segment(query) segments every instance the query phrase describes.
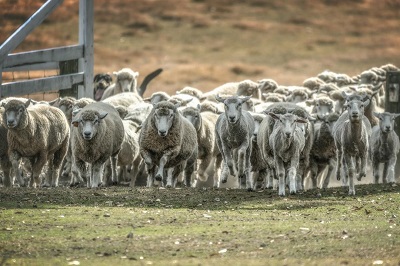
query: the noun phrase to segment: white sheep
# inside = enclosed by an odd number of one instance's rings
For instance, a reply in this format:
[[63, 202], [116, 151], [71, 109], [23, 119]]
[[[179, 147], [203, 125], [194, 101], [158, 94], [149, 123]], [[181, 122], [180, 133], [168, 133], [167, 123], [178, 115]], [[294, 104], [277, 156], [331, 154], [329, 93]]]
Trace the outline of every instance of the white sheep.
[[[249, 112], [242, 110], [242, 104], [251, 98], [249, 96], [242, 98], [237, 96], [233, 96], [225, 99], [217, 95], [216, 100], [225, 104], [225, 113], [221, 114], [218, 119], [215, 128], [218, 147], [222, 155], [224, 163], [221, 175], [221, 182], [226, 183], [229, 174], [233, 176], [238, 175], [239, 185], [244, 180], [246, 180], [246, 190], [253, 191], [253, 184], [250, 175], [250, 157], [252, 145], [251, 138], [253, 134], [255, 126], [253, 118]], [[234, 158], [237, 151], [237, 159], [235, 163]]]
[[21, 186], [25, 186], [25, 181], [20, 174], [19, 163], [21, 158], [29, 158], [32, 170], [30, 186], [40, 186], [40, 175], [47, 162], [47, 175], [42, 186], [58, 186], [59, 171], [64, 158], [68, 149], [70, 134], [68, 122], [62, 111], [57, 108], [47, 105], [40, 104], [28, 107], [30, 104], [30, 100], [25, 102], [18, 100], [11, 100], [1, 106], [5, 107], [2, 123], [8, 130], [7, 139], [9, 147], [9, 154], [14, 173], [17, 177]]
[[111, 159], [112, 179], [113, 183], [117, 178], [117, 158], [124, 136], [124, 129], [122, 121], [118, 113], [115, 108], [108, 104], [100, 102], [96, 102], [90, 104], [79, 110], [73, 118], [72, 123], [74, 127], [72, 130], [71, 143], [73, 159], [76, 166], [72, 171], [77, 171], [82, 176], [87, 176], [86, 163], [90, 164], [90, 173], [88, 181], [88, 187], [96, 188], [102, 185], [104, 164], [107, 160]]
[[113, 95], [124, 92], [133, 92], [138, 94], [139, 95], [137, 91], [137, 79], [139, 75], [139, 72], [136, 72], [129, 68], [124, 68], [120, 70], [112, 73], [116, 76], [115, 83], [111, 84], [104, 92], [101, 98], [101, 101]]
[[378, 183], [380, 178], [379, 167], [382, 162], [384, 165], [383, 170], [382, 183], [395, 182], [395, 167], [397, 159], [397, 155], [399, 151], [400, 147], [399, 138], [394, 129], [394, 121], [396, 117], [400, 116], [400, 114], [395, 114], [386, 112], [380, 113], [374, 112], [374, 115], [380, 120], [379, 125], [375, 126], [372, 130], [370, 148], [370, 157], [372, 161], [374, 181], [376, 183]]
[[202, 101], [206, 99], [212, 101], [216, 101], [216, 95], [220, 95], [231, 96], [235, 95], [240, 96], [249, 96], [253, 97], [257, 99], [261, 99], [261, 97], [258, 87], [259, 89], [259, 84], [256, 82], [249, 80], [242, 80], [244, 81], [236, 82], [232, 82], [226, 83], [208, 92], [203, 93], [202, 97]]

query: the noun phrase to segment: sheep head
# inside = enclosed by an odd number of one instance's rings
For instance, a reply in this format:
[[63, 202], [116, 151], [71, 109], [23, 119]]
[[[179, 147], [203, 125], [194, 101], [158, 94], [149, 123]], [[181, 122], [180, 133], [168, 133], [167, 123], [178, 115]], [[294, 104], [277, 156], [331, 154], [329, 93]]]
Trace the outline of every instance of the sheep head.
[[25, 128], [26, 125], [27, 127], [27, 109], [28, 107], [31, 103], [31, 99], [29, 99], [24, 103], [23, 101], [17, 100], [11, 100], [6, 103], [2, 102], [2, 106], [5, 109], [3, 115], [3, 125], [9, 129], [14, 129]]
[[154, 105], [154, 125], [157, 130], [159, 136], [163, 137], [167, 136], [169, 131], [173, 124], [176, 115], [179, 115], [177, 109], [180, 105], [180, 103], [174, 104], [168, 101], [163, 101]]
[[81, 113], [79, 113], [74, 116], [72, 122], [73, 127], [78, 127], [79, 132], [82, 136], [84, 140], [92, 140], [96, 135], [98, 131], [99, 125], [101, 122], [108, 114], [107, 112], [100, 111], [100, 112], [92, 110], [85, 110], [81, 112], [78, 109], [77, 111]]
[[305, 124], [309, 122], [305, 119], [301, 118], [296, 115], [291, 113], [281, 114], [276, 114], [272, 112], [268, 112], [268, 115], [271, 116], [282, 129], [282, 132], [287, 139], [288, 137], [288, 139], [292, 137], [297, 126], [298, 126], [297, 123], [301, 123]]
[[395, 119], [396, 118], [400, 115], [399, 113], [393, 113], [385, 112], [381, 113], [373, 112], [373, 115], [379, 119], [379, 124], [381, 132], [386, 133], [393, 131]]
[[240, 120], [242, 112], [242, 104], [247, 101], [252, 97], [250, 96], [243, 97], [233, 96], [224, 99], [217, 94], [216, 97], [217, 101], [224, 103], [225, 113], [227, 121], [231, 124], [235, 124]]

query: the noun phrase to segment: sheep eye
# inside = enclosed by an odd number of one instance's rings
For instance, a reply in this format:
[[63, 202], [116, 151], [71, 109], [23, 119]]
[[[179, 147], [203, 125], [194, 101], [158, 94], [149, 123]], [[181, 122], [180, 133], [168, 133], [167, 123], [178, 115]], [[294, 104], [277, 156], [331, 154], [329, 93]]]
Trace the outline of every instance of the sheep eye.
[[20, 113], [24, 112], [23, 111], [23, 108], [21, 108], [17, 111]]

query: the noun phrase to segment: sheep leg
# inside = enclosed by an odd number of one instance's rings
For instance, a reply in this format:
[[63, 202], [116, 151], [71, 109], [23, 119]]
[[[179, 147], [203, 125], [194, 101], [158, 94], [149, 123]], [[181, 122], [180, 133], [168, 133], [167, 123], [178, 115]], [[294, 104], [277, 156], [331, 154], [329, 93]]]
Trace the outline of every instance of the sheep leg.
[[170, 156], [165, 154], [161, 157], [161, 158], [159, 162], [159, 167], [157, 172], [155, 176], [155, 180], [160, 181], [164, 180], [163, 179], [164, 168], [166, 163], [167, 163]]
[[[233, 176], [236, 176], [236, 171], [233, 158], [232, 159], [232, 154], [230, 149], [225, 145], [223, 145], [223, 150], [222, 155], [223, 153], [223, 159], [226, 165], [229, 169], [229, 174]], [[222, 181], [224, 184], [226, 181], [226, 180], [225, 178], [225, 182], [223, 181]]]
[[215, 188], [219, 188], [220, 184], [221, 171], [222, 155], [220, 154], [218, 154], [215, 159], [214, 176], [214, 180], [213, 187]]
[[366, 156], [368, 151], [364, 151], [366, 152], [361, 153], [360, 157], [357, 161], [357, 158], [356, 161], [360, 164], [358, 174], [357, 180], [360, 181], [361, 181], [363, 177], [366, 177], [367, 158]]
[[342, 161], [343, 155], [341, 149], [337, 148], [339, 149], [336, 149], [337, 160], [337, 164], [336, 177], [339, 182], [341, 179], [341, 175]]
[[355, 195], [354, 177], [356, 169], [355, 168], [354, 164], [353, 159], [350, 155], [346, 154], [344, 154], [344, 167], [345, 165], [348, 173], [348, 175], [347, 173], [349, 184], [349, 195]]
[[279, 188], [278, 195], [281, 196], [285, 196], [285, 186], [286, 188], [285, 180], [285, 176], [286, 170], [285, 172], [284, 162], [280, 159], [276, 157], [275, 156], [276, 167], [275, 167], [279, 181]]
[[[387, 182], [392, 183], [396, 182], [395, 181], [395, 175], [394, 177], [395, 171], [395, 167], [397, 159], [397, 156], [395, 155], [390, 158], [389, 162], [385, 163], [385, 166], [386, 166], [387, 163], [387, 167], [385, 167], [384, 168], [384, 176], [387, 176]], [[385, 170], [386, 168], [386, 172], [385, 174]]]
[[[87, 173], [87, 169], [86, 164], [84, 161], [77, 158], [74, 159], [75, 163], [72, 166], [72, 177], [77, 177], [82, 178], [80, 177], [85, 176], [86, 178]], [[87, 179], [87, 187], [90, 187], [91, 183], [91, 178]]]
[[336, 161], [334, 159], [330, 159], [329, 161], [328, 170], [322, 185], [323, 189], [324, 189], [328, 188], [331, 177], [332, 174], [336, 164]]
[[19, 184], [21, 187], [25, 187], [27, 185], [25, 181], [25, 180], [21, 174], [21, 171], [19, 166], [21, 157], [16, 151], [12, 151], [14, 152], [10, 152], [10, 159], [12, 166], [12, 167], [14, 174], [18, 180]]
[[[254, 184], [257, 182], [254, 182], [253, 178], [250, 174], [250, 170], [251, 166], [250, 157], [252, 147], [252, 143], [250, 141], [249, 144], [244, 154], [244, 164], [243, 175], [245, 175], [241, 177], [241, 179], [245, 178], [246, 180], [246, 189], [249, 191], [254, 191]], [[250, 156], [246, 156], [247, 153]], [[240, 155], [240, 150], [239, 153]]]
[[111, 163], [111, 176], [112, 184], [114, 185], [119, 184], [118, 174], [117, 163], [118, 157], [118, 153], [117, 153], [110, 157]]
[[379, 162], [377, 161], [373, 161], [373, 169], [374, 183], [377, 184], [379, 183], [380, 176], [379, 171]]
[[1, 168], [3, 172], [4, 177], [4, 181], [3, 183], [5, 187], [10, 187], [13, 185], [13, 181], [11, 175], [10, 176], [10, 171], [12, 166], [11, 162], [4, 156], [5, 157], [0, 158], [0, 162]]
[[[46, 163], [48, 158], [46, 153], [44, 151], [39, 154], [35, 163], [31, 162], [32, 166], [32, 175], [31, 180], [33, 180], [32, 186], [33, 184], [35, 187], [40, 186], [40, 175], [42, 171], [44, 166]], [[44, 186], [48, 186], [51, 184], [48, 184], [48, 176]], [[52, 174], [52, 170], [51, 168], [51, 172]], [[51, 155], [50, 159], [52, 157]]]
[[223, 161], [223, 165], [221, 173], [221, 183], [226, 183], [229, 175], [230, 173], [229, 174], [229, 169], [228, 165], [224, 162]]
[[206, 155], [205, 158], [203, 158], [198, 168], [198, 175], [197, 173], [198, 178], [201, 182], [205, 182], [207, 181], [209, 177], [207, 171], [210, 167], [211, 163], [213, 159], [213, 157], [210, 153], [209, 155]]
[[169, 168], [168, 167], [167, 172], [166, 187], [171, 188], [175, 187], [176, 185], [177, 178], [175, 181], [173, 177], [174, 168], [172, 167], [173, 168]]
[[289, 183], [289, 188], [290, 194], [296, 194], [296, 167], [291, 166], [288, 171]]
[[104, 161], [100, 161], [98, 160], [92, 164], [91, 175], [92, 177], [91, 188], [96, 188], [101, 186], [102, 184], [103, 177], [104, 163], [105, 163]]

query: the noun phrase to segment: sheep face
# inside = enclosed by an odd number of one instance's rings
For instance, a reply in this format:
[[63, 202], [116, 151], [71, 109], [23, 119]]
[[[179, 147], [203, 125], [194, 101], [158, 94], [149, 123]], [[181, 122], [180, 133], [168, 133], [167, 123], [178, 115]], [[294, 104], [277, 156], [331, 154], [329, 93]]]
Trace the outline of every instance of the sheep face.
[[251, 98], [250, 96], [244, 97], [245, 98], [240, 98], [236, 96], [230, 97], [225, 99], [220, 97], [217, 95], [216, 97], [217, 101], [224, 103], [225, 113], [227, 121], [231, 124], [235, 124], [240, 120], [242, 112], [242, 104]]
[[5, 110], [3, 114], [3, 120], [4, 126], [10, 129], [24, 128], [26, 125], [27, 109], [31, 101], [30, 99], [25, 103], [21, 102], [23, 101], [16, 100], [12, 100], [7, 103], [8, 104], [2, 104], [5, 109]]
[[346, 109], [348, 110], [349, 118], [351, 122], [357, 122], [361, 121], [364, 114], [364, 108], [369, 104], [370, 100], [368, 98], [366, 101], [362, 101], [357, 99], [352, 99], [354, 100], [348, 101], [345, 105]]
[[306, 124], [307, 120], [301, 118], [291, 113], [281, 114], [277, 114], [270, 112], [267, 114], [270, 115], [276, 122], [275, 127], [278, 126], [282, 127], [282, 132], [287, 139], [290, 139], [293, 135], [295, 130], [298, 125], [297, 123], [301, 123]]
[[168, 132], [172, 125], [176, 114], [176, 108], [160, 107], [161, 108], [156, 108], [154, 115], [155, 121], [155, 127], [157, 128], [158, 134], [158, 135], [162, 137], [166, 137], [168, 134]]
[[188, 120], [189, 120], [191, 124], [195, 127], [196, 130], [199, 130], [201, 126], [201, 121], [200, 110], [196, 108], [191, 107], [187, 107], [182, 111], [182, 115]]
[[306, 104], [310, 106], [313, 105], [314, 107], [312, 111], [314, 113], [316, 113], [316, 117], [321, 119], [326, 116], [333, 112], [334, 106], [334, 101], [329, 98], [321, 98], [319, 99], [308, 100], [307, 99]]
[[376, 116], [379, 120], [379, 124], [381, 132], [386, 133], [393, 131], [395, 118], [399, 116], [400, 116], [400, 114], [395, 114], [386, 112], [382, 113], [379, 113], [373, 112], [374, 116]]
[[100, 124], [102, 119], [106, 117], [108, 113], [106, 112], [94, 112], [90, 110], [80, 113], [80, 115], [76, 115], [73, 120], [72, 123], [75, 127], [78, 127], [78, 129], [83, 138], [83, 139], [88, 141], [93, 139], [96, 135]]

